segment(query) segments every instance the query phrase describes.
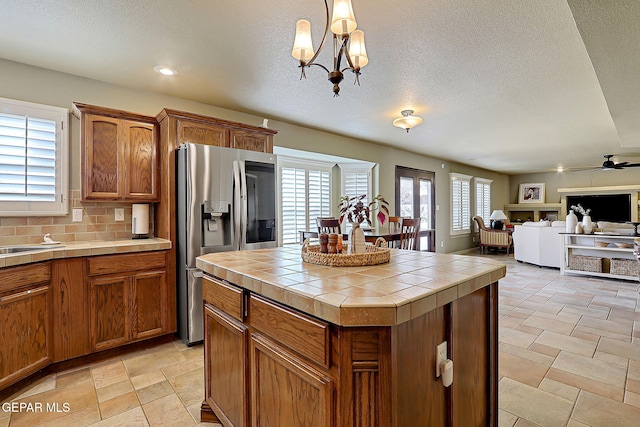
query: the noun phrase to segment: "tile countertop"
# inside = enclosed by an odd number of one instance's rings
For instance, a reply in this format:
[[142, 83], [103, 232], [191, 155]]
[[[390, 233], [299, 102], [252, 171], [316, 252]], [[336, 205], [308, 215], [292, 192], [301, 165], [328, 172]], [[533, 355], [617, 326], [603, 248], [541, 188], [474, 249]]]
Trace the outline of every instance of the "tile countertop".
[[245, 251], [239, 251], [207, 254], [197, 258], [196, 266], [204, 272], [339, 326], [393, 326], [407, 321], [453, 301], [503, 278], [506, 273], [506, 265], [490, 259], [468, 256], [392, 249], [390, 262], [374, 266], [352, 267], [332, 267], [305, 263], [301, 258], [301, 246]]
[[[57, 245], [42, 245], [42, 248], [34, 251], [16, 253], [12, 254], [0, 254], [0, 268], [5, 267], [13, 266], [54, 259], [67, 258], [85, 256], [103, 255], [136, 252], [171, 249], [171, 241], [159, 238], [151, 238], [147, 239], [130, 239], [107, 241], [64, 242]], [[35, 247], [39, 245], [24, 245], [23, 246]]]

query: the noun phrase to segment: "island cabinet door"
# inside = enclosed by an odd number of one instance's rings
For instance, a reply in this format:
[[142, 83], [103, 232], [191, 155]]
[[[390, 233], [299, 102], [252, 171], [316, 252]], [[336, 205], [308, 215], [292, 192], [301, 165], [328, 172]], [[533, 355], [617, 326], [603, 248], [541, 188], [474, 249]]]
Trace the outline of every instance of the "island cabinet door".
[[452, 345], [449, 349], [449, 356], [454, 362], [454, 379], [452, 387], [453, 427], [497, 426], [497, 329], [497, 284], [493, 284], [462, 297], [451, 303], [451, 339]]
[[252, 382], [251, 391], [252, 413], [252, 427], [329, 427], [334, 426], [335, 413], [333, 400], [334, 384], [330, 378], [301, 358], [294, 355], [283, 347], [259, 333], [251, 333], [251, 370]]
[[162, 334], [167, 330], [167, 315], [168, 311], [167, 294], [167, 289], [164, 271], [152, 271], [154, 272], [139, 273], [132, 277], [132, 337], [135, 339], [141, 339]]
[[51, 351], [50, 323], [49, 319], [50, 307], [48, 285], [33, 289], [26, 290], [3, 296], [0, 301], [0, 389], [19, 380], [49, 364]]
[[249, 402], [248, 327], [209, 304], [205, 304], [204, 310], [205, 326], [204, 336], [205, 356], [205, 401], [218, 418], [226, 426], [232, 426], [236, 427], [249, 426], [250, 413]]
[[130, 277], [117, 276], [105, 278], [96, 278], [89, 281], [90, 295], [90, 336], [92, 349], [97, 351], [118, 346], [124, 344], [130, 340], [131, 322], [129, 310], [130, 292]]

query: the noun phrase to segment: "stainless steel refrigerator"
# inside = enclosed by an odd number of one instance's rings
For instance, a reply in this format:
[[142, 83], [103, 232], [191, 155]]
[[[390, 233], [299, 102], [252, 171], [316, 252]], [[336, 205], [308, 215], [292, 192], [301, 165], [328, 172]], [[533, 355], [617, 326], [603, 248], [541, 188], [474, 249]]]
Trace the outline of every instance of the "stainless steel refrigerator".
[[197, 144], [187, 143], [178, 149], [176, 172], [177, 268], [178, 331], [181, 339], [189, 346], [203, 340], [202, 272], [195, 267], [196, 256], [214, 252], [277, 247], [276, 212], [276, 156], [272, 154]]

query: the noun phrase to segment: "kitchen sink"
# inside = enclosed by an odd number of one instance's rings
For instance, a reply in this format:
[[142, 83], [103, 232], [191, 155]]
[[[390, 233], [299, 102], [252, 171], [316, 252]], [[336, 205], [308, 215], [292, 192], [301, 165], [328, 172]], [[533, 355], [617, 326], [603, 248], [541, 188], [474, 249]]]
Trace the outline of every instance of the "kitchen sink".
[[19, 253], [36, 251], [50, 249], [52, 246], [10, 246], [6, 247], [0, 247], [0, 255], [13, 254]]

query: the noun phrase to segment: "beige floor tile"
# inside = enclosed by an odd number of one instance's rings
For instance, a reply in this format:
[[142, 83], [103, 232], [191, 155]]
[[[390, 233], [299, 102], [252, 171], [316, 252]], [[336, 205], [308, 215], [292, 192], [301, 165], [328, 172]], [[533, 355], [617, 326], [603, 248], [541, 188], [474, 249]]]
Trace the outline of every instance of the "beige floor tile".
[[605, 337], [600, 340], [598, 347], [598, 351], [613, 354], [633, 360], [640, 361], [640, 344], [634, 343], [623, 342]]
[[609, 315], [610, 309], [602, 307], [600, 308], [593, 308], [583, 307], [571, 305], [567, 305], [561, 310], [559, 314], [563, 314], [564, 313], [603, 319], [607, 319]]
[[577, 399], [580, 389], [557, 381], [548, 378], [544, 378], [538, 388], [568, 400], [573, 401]]
[[18, 396], [17, 399], [21, 399], [51, 390], [55, 389], [57, 384], [56, 379], [56, 375], [49, 375], [36, 383], [27, 390]]
[[628, 377], [634, 380], [636, 380], [640, 381], [640, 361], [634, 360], [630, 360], [629, 362], [628, 373]]
[[168, 380], [171, 385], [183, 403], [187, 406], [204, 400], [204, 381], [203, 370], [193, 370], [191, 371]]
[[639, 393], [635, 393], [627, 390], [625, 393], [624, 402], [624, 403], [635, 407], [640, 408], [640, 395]]
[[499, 341], [524, 348], [528, 348], [535, 340], [537, 337], [537, 335], [530, 334], [523, 332], [518, 331], [508, 328], [500, 328], [499, 333]]
[[502, 352], [499, 352], [499, 360], [498, 364], [500, 377], [505, 376], [521, 383], [529, 385], [533, 387], [537, 387], [544, 377], [549, 367], [514, 355]]
[[539, 316], [534, 314], [523, 322], [523, 325], [538, 328], [543, 330], [548, 331], [556, 332], [561, 334], [568, 335], [572, 332], [575, 326], [575, 323], [570, 323], [563, 321]]
[[591, 427], [586, 424], [570, 419], [567, 425], [567, 427]]
[[8, 417], [4, 418], [0, 418], [0, 427], [9, 427], [10, 419], [11, 418]]
[[103, 402], [133, 391], [133, 387], [130, 380], [127, 379], [96, 390], [98, 402]]
[[[51, 390], [25, 398], [20, 400], [20, 402], [33, 403], [41, 403], [44, 407], [47, 403], [56, 405], [60, 409], [55, 411], [45, 411], [37, 413], [32, 413], [23, 412], [11, 414], [11, 427], [29, 426], [30, 427], [59, 418], [66, 415], [77, 413], [90, 406], [97, 405], [97, 398], [92, 380], [86, 380], [78, 383], [71, 387]], [[64, 412], [63, 405], [68, 404], [70, 412]]]
[[150, 371], [159, 370], [167, 366], [182, 362], [185, 360], [184, 352], [178, 351], [172, 344], [171, 347], [166, 347], [160, 350], [146, 353], [124, 360], [124, 364], [130, 376], [135, 377]]
[[620, 341], [631, 342], [631, 337], [628, 335], [624, 335], [608, 331], [577, 325], [574, 331], [596, 335], [603, 337], [608, 337]]
[[150, 427], [144, 412], [141, 407], [135, 408], [99, 422], [90, 426], [91, 427]]
[[501, 409], [499, 409], [498, 416], [498, 427], [513, 427], [518, 418], [517, 416], [505, 411]]
[[626, 389], [628, 391], [634, 392], [635, 393], [640, 394], [640, 381], [634, 380], [627, 378]]
[[553, 314], [558, 314], [565, 305], [549, 302], [544, 303], [540, 303], [525, 301], [518, 306], [521, 308]]
[[613, 366], [607, 362], [580, 355], [566, 351], [561, 351], [551, 367], [562, 370], [607, 384], [619, 388], [623, 388], [626, 378], [626, 369], [618, 366]]
[[575, 374], [556, 369], [551, 367], [545, 377], [574, 387], [594, 393], [607, 398], [622, 402], [624, 395], [624, 390], [607, 384]]
[[504, 316], [498, 321], [499, 327], [505, 327], [513, 329], [517, 328], [524, 320], [523, 318], [512, 316], [508, 315]]
[[612, 308], [624, 309], [635, 310], [636, 304], [636, 300], [632, 299], [613, 297], [597, 295], [594, 298], [591, 305], [593, 307], [598, 306], [602, 306]]
[[521, 418], [516, 422], [515, 427], [540, 427], [539, 424], [536, 424]]
[[610, 363], [614, 364], [623, 368], [626, 369], [628, 366], [629, 359], [619, 356], [612, 354], [599, 351], [594, 352], [594, 358], [600, 360]]
[[69, 386], [73, 386], [78, 383], [89, 379], [92, 380], [91, 368], [88, 366], [80, 369], [76, 369], [63, 372], [61, 372], [55, 375], [57, 388], [64, 388]]
[[499, 351], [510, 354], [544, 365], [548, 367], [552, 364], [555, 359], [555, 355], [553, 356], [546, 355], [538, 352], [511, 345], [506, 343], [499, 343]]
[[131, 376], [131, 382], [136, 390], [147, 387], [156, 383], [161, 382], [167, 379], [160, 368], [157, 370], [149, 371], [137, 376]]
[[128, 393], [100, 403], [100, 410], [102, 418], [106, 419], [140, 406], [140, 403], [135, 392], [133, 391]]
[[506, 411], [519, 417], [542, 426], [555, 427], [564, 427], [567, 423], [573, 407], [573, 402], [554, 395], [554, 394], [532, 387], [522, 384], [508, 378], [503, 378], [499, 384], [499, 397], [500, 407]]
[[638, 408], [611, 400], [585, 391], [581, 391], [575, 406], [572, 418], [593, 427], [630, 426], [638, 425], [640, 418], [640, 408]]
[[129, 377], [122, 361], [118, 360], [105, 365], [94, 368], [91, 371], [96, 388], [101, 388], [122, 381], [127, 380]]
[[516, 328], [516, 330], [522, 332], [537, 336], [543, 332], [545, 330], [538, 328], [537, 328], [530, 326], [525, 325], [521, 325]]
[[587, 317], [582, 317], [578, 323], [579, 326], [591, 328], [615, 333], [618, 334], [631, 336], [633, 326], [633, 322], [629, 320], [624, 319], [612, 320], [606, 320]]
[[204, 358], [198, 358], [196, 359], [192, 358], [183, 362], [172, 365], [162, 368], [162, 372], [167, 379], [173, 378], [180, 375], [197, 370], [202, 371], [204, 364]]
[[174, 393], [165, 397], [143, 405], [143, 409], [150, 424], [155, 427], [168, 426], [178, 426], [183, 427], [192, 426], [196, 423], [180, 400]]
[[597, 344], [602, 336], [585, 332], [575, 329], [571, 334], [571, 336], [593, 342]]
[[91, 425], [101, 420], [100, 412], [98, 406], [99, 405], [92, 405], [88, 407], [76, 412], [69, 413], [69, 414], [41, 424], [38, 424], [38, 427], [82, 427]]
[[141, 389], [137, 390], [136, 391], [139, 401], [143, 404], [150, 402], [174, 393], [175, 392], [167, 380], [160, 382]]
[[596, 343], [582, 339], [551, 331], [545, 330], [536, 340], [535, 342], [541, 344], [551, 347], [591, 357], [594, 353], [596, 349]]
[[560, 350], [556, 348], [537, 343], [534, 342], [529, 348], [532, 351], [537, 352], [541, 354], [547, 355], [554, 358], [559, 354]]

